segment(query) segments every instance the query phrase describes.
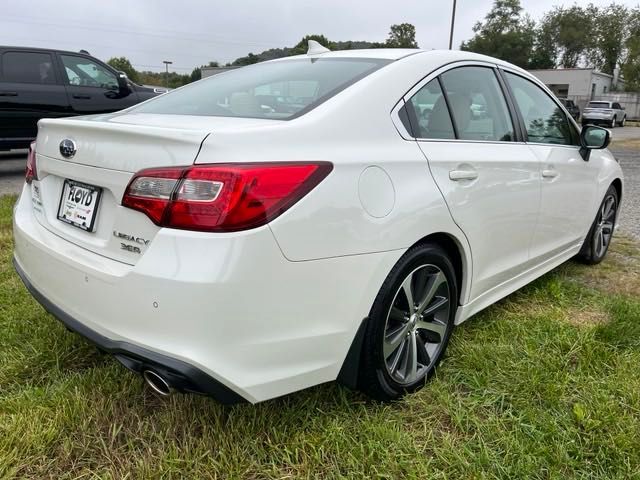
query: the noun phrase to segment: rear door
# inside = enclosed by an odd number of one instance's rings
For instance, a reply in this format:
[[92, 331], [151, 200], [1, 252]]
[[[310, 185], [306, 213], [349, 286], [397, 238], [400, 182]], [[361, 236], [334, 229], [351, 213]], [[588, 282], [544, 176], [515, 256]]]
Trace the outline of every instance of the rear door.
[[473, 265], [472, 300], [522, 272], [529, 260], [528, 248], [534, 232], [540, 197], [539, 161], [519, 138], [518, 124], [514, 120], [495, 69], [489, 65], [471, 64], [448, 69], [418, 89], [408, 102], [414, 113], [413, 119], [417, 124], [418, 143], [428, 160], [431, 171], [455, 221], [467, 236], [472, 249]]
[[54, 118], [69, 115], [69, 109], [65, 89], [56, 73], [53, 54], [45, 51], [12, 50], [8, 49], [3, 51], [0, 57], [0, 142], [23, 142], [27, 144], [36, 137], [38, 120], [42, 118]]
[[528, 147], [541, 163], [541, 205], [535, 234], [532, 242], [531, 251], [532, 258], [542, 260], [550, 258], [584, 240], [591, 218], [595, 197], [598, 167], [597, 162], [586, 162], [580, 155], [578, 130], [554, 98], [539, 85], [515, 72], [504, 72], [506, 82], [510, 88], [526, 131]]
[[75, 114], [79, 115], [114, 112], [132, 106], [138, 102], [138, 95], [132, 90], [124, 94], [120, 92], [116, 72], [99, 62], [86, 56], [69, 54], [59, 54], [63, 78], [68, 95], [69, 101]]

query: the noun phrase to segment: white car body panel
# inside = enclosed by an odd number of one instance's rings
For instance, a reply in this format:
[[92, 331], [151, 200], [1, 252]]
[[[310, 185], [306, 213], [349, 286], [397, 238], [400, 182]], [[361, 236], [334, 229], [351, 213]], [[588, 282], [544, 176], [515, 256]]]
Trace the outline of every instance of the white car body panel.
[[[620, 167], [607, 150], [592, 151], [589, 163], [582, 160], [577, 148], [527, 144], [410, 139], [395, 115], [400, 101], [422, 80], [461, 63], [497, 65], [512, 69], [541, 85], [527, 73], [498, 60], [465, 52], [401, 50], [329, 52], [321, 56], [400, 59], [379, 69], [298, 118], [287, 121], [242, 118], [139, 114], [132, 110], [85, 118], [41, 121], [36, 148], [39, 179], [24, 188], [14, 215], [15, 262], [30, 284], [47, 299], [82, 324], [108, 338], [134, 345], [192, 364], [246, 400], [258, 402], [324, 382], [335, 380], [386, 276], [408, 248], [430, 235], [447, 236], [458, 250], [461, 270], [459, 306], [456, 324], [577, 254], [603, 195], [614, 180], [623, 178]], [[135, 171], [152, 167], [243, 162], [279, 162], [330, 161], [334, 171], [300, 201], [267, 225], [233, 233], [206, 233], [158, 227], [143, 214], [120, 205], [122, 196]], [[63, 179], [68, 178], [101, 186], [105, 192], [94, 234], [63, 224], [55, 217]], [[113, 232], [132, 233], [149, 241], [138, 255], [121, 249]], [[451, 182], [449, 171], [467, 165], [479, 172], [477, 181]], [[79, 152], [71, 159], [62, 158], [57, 147], [64, 137], [75, 140]], [[542, 178], [543, 169], [556, 169], [559, 174], [549, 181]]]

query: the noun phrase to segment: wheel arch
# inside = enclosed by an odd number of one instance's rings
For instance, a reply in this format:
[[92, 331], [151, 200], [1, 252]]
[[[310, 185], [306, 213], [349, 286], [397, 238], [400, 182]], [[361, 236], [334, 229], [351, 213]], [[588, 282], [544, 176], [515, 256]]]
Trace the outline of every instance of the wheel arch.
[[620, 203], [622, 199], [623, 191], [622, 180], [619, 178], [615, 178], [612, 182], [611, 184], [616, 190], [618, 197], [618, 202]]
[[[417, 245], [429, 243], [438, 245], [445, 251], [453, 263], [458, 289], [458, 304], [462, 305], [470, 289], [470, 285], [472, 269], [471, 253], [467, 243], [449, 232], [436, 232], [425, 236], [413, 243], [407, 250]], [[338, 382], [352, 389], [356, 389], [358, 385], [358, 377], [363, 340], [368, 320], [368, 315], [361, 322], [348, 351], [337, 378]]]
[[465, 303], [466, 296], [470, 286], [471, 273], [472, 269], [471, 256], [465, 247], [466, 244], [450, 233], [440, 232], [436, 232], [428, 235], [415, 242], [410, 248], [416, 245], [429, 243], [438, 245], [445, 251], [453, 263], [458, 291], [458, 302], [460, 306]]

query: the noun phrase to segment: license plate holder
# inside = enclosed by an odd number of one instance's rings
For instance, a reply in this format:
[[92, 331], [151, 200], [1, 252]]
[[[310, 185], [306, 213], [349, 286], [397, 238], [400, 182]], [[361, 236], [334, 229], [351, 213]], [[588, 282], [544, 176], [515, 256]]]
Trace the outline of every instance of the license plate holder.
[[82, 230], [93, 233], [103, 188], [72, 180], [65, 179], [62, 190], [57, 216], [59, 220]]

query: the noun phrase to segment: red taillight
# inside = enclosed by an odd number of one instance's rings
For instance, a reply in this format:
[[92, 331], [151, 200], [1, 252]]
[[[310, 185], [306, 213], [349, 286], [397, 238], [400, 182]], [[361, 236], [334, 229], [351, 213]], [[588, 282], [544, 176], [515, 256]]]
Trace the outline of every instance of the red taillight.
[[267, 223], [288, 209], [310, 191], [329, 174], [333, 167], [329, 162], [306, 163], [221, 164], [149, 169], [137, 173], [131, 181], [123, 197], [122, 205], [143, 212], [155, 223], [161, 226], [180, 229], [216, 232], [238, 231], [257, 227]]
[[25, 175], [25, 180], [27, 184], [31, 184], [34, 179], [38, 180], [37, 179], [36, 156], [36, 143], [35, 141], [30, 144], [27, 159]]

